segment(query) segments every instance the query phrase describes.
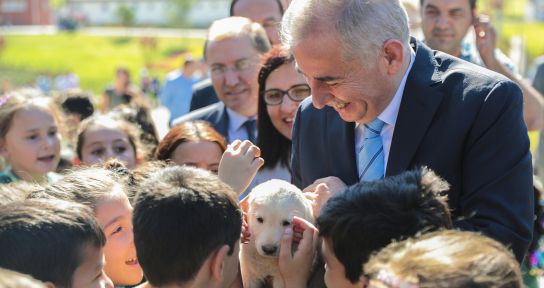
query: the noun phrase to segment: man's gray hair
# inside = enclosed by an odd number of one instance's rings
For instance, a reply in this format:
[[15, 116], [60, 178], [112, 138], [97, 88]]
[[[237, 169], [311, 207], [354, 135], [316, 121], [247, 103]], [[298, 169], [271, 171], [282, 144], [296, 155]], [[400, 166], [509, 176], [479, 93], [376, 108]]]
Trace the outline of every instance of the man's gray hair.
[[357, 59], [375, 59], [386, 40], [395, 39], [400, 41], [408, 47], [409, 41], [409, 27], [406, 12], [398, 0], [295, 0], [290, 5], [282, 19], [280, 33], [283, 44], [290, 49], [294, 48], [299, 42], [307, 37], [316, 37], [330, 33], [337, 34], [342, 46], [344, 60]]
[[221, 40], [237, 38], [245, 36], [249, 37], [253, 46], [260, 54], [264, 54], [270, 50], [271, 46], [265, 30], [259, 23], [253, 22], [249, 19], [244, 17], [233, 16], [235, 17], [229, 17], [217, 20], [212, 23], [209, 29], [206, 41], [204, 54], [206, 54], [206, 49], [209, 42], [221, 41]]

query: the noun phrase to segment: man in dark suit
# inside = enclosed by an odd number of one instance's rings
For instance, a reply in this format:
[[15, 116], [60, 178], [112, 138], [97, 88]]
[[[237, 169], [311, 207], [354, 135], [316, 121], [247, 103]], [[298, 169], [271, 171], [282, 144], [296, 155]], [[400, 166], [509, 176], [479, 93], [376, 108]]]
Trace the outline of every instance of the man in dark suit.
[[299, 108], [293, 130], [292, 174], [294, 184], [307, 190], [316, 190], [322, 202], [346, 185], [393, 175], [417, 166], [428, 166], [452, 185], [448, 195], [456, 227], [465, 230], [479, 231], [509, 246], [520, 262], [532, 237], [533, 207], [532, 170], [526, 126], [523, 119], [523, 100], [520, 88], [506, 77], [440, 52], [434, 51], [409, 36], [406, 15], [398, 1], [323, 1], [308, 0], [292, 2], [282, 21], [282, 40], [293, 52], [299, 69], [305, 75], [312, 90], [312, 98], [304, 101]]
[[211, 82], [216, 93], [221, 102], [196, 110], [173, 121], [173, 126], [186, 121], [205, 120], [211, 123], [214, 128], [226, 138], [229, 143], [235, 140], [249, 140], [254, 143], [256, 139], [256, 119], [258, 100], [258, 91], [257, 74], [259, 70], [259, 57], [271, 48], [265, 32], [261, 25], [243, 17], [229, 17], [213, 22], [209, 30], [205, 48], [205, 57], [210, 73]]
[[218, 102], [219, 100], [216, 94], [212, 84], [211, 79], [207, 78], [209, 79], [202, 80], [194, 84], [192, 88], [192, 97], [190, 105], [190, 112], [207, 106]]

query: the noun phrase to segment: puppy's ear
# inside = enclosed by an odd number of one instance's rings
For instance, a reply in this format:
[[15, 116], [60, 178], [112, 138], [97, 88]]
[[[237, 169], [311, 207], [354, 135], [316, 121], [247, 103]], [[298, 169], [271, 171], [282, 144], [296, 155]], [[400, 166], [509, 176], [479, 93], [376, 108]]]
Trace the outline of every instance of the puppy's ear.
[[230, 249], [228, 245], [223, 245], [217, 250], [216, 250], [212, 256], [211, 263], [211, 274], [215, 281], [219, 282], [218, 283], [222, 281], [224, 274], [223, 276], [225, 261], [227, 256]]

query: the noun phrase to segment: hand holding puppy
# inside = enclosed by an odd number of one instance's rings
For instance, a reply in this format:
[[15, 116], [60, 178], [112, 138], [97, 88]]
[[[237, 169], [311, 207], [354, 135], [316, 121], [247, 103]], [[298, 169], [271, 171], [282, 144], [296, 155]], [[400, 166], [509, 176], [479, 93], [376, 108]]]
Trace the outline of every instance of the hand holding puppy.
[[[285, 288], [292, 288], [305, 287], [310, 274], [316, 250], [320, 241], [319, 242], [318, 230], [313, 224], [299, 217], [295, 216], [292, 221], [292, 228], [287, 226], [282, 237], [279, 255], [279, 269], [285, 285]], [[297, 251], [292, 252], [292, 243], [295, 242], [295, 234], [300, 233], [302, 230], [302, 237], [300, 240]]]
[[235, 140], [234, 142], [228, 145], [227, 149], [223, 154], [219, 165], [218, 174], [219, 178], [233, 188], [234, 191], [240, 195], [249, 185], [255, 176], [259, 168], [264, 164], [264, 160], [260, 156], [260, 149], [249, 141], [245, 141]]

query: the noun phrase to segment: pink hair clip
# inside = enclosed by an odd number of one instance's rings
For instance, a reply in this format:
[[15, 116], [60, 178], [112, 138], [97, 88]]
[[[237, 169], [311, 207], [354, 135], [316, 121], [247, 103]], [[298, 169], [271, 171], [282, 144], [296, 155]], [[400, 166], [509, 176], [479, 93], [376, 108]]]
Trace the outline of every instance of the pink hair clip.
[[388, 286], [392, 288], [419, 288], [418, 284], [406, 281], [404, 281], [401, 279], [389, 273], [384, 270], [380, 270], [378, 274], [375, 279]]
[[7, 93], [5, 94], [4, 95], [0, 97], [0, 107], [4, 105], [11, 97], [11, 95]]

